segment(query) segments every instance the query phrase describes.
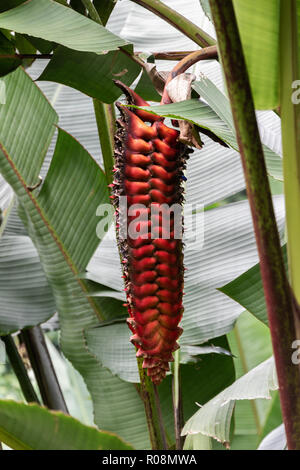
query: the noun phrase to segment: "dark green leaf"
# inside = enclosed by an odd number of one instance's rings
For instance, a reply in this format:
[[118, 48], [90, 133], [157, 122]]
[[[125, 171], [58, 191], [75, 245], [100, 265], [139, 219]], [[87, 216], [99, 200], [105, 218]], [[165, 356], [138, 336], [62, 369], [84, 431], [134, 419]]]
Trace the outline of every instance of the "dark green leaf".
[[126, 55], [120, 51], [114, 51], [104, 55], [74, 51], [60, 46], [55, 52], [52, 59], [38, 80], [43, 80], [52, 81], [64, 84], [77, 89], [86, 94], [107, 103], [111, 103], [118, 99], [122, 92], [112, 81], [120, 78], [126, 85], [130, 85], [140, 72], [140, 66], [134, 62]]
[[1, 56], [10, 55], [14, 55], [15, 53], [15, 48], [13, 44], [6, 38], [2, 32], [0, 32], [0, 73], [0, 77], [3, 76], [16, 69], [21, 63], [20, 59], [16, 58], [2, 58]]
[[16, 7], [20, 5], [20, 4], [25, 2], [27, 0], [1, 0], [0, 11], [0, 13], [5, 11]]
[[115, 6], [117, 2], [117, 0], [94, 0], [94, 5], [101, 19], [103, 25], [106, 25], [111, 13]]
[[86, 16], [86, 9], [82, 1], [83, 0], [70, 0], [70, 4], [71, 8], [72, 8], [77, 11], [77, 12]]

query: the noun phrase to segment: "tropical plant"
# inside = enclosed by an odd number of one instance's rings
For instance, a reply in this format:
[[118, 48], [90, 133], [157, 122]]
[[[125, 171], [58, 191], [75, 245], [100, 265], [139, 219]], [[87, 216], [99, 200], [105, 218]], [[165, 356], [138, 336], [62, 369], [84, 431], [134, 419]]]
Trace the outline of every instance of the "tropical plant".
[[[300, 372], [291, 354], [297, 352], [299, 331], [299, 185], [298, 176], [299, 129], [298, 108], [291, 99], [292, 85], [297, 89], [299, 1], [295, 0], [227, 0], [164, 0], [3, 0], [0, 9], [0, 205], [2, 214], [0, 230], [0, 441], [14, 449], [224, 449], [300, 449]], [[184, 308], [180, 346], [170, 358], [179, 334], [178, 323], [181, 316], [181, 242], [151, 243], [146, 250], [127, 242], [118, 250], [112, 203], [121, 182], [136, 199], [148, 184], [139, 182], [155, 171], [155, 188], [162, 191], [165, 203], [181, 202], [181, 186], [184, 190]], [[160, 298], [176, 311], [158, 331], [167, 338], [156, 352], [157, 316], [169, 315], [161, 306], [145, 325], [134, 311], [130, 322], [140, 354], [146, 357], [137, 359], [126, 320], [128, 304], [152, 314], [158, 287]], [[129, 138], [146, 137], [158, 149], [157, 168], [152, 170], [144, 147], [124, 164]], [[151, 285], [138, 277], [152, 251], [164, 261], [167, 274]], [[139, 302], [126, 299], [121, 268], [125, 264], [126, 287]], [[179, 161], [186, 150], [191, 153], [184, 169]], [[174, 149], [175, 166], [166, 156]], [[281, 149], [281, 126], [283, 143], [283, 161]]]

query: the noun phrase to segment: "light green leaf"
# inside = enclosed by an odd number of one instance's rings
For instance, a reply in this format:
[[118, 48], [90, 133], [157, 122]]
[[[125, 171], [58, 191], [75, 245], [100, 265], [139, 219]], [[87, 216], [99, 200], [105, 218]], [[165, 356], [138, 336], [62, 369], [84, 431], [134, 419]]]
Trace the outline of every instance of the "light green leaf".
[[256, 109], [273, 109], [279, 105], [279, 32], [280, 0], [251, 0], [251, 2], [243, 0], [233, 0], [234, 7], [237, 19], [247, 66], [250, 78], [251, 86]]
[[0, 302], [1, 306], [0, 317], [0, 335], [8, 334], [23, 328], [37, 325], [46, 321], [55, 313], [56, 309], [53, 295], [41, 266], [37, 252], [31, 240], [26, 236], [4, 236], [1, 238], [0, 249]]
[[202, 434], [198, 434], [194, 435], [187, 435], [184, 443], [183, 450], [212, 450], [212, 445], [211, 438]]
[[54, 412], [34, 404], [27, 405], [9, 400], [0, 400], [0, 440], [15, 450], [103, 450], [107, 449], [112, 450], [129, 450], [133, 448], [117, 436], [108, 432], [100, 431], [95, 428], [84, 425], [75, 419], [60, 412]]
[[[257, 264], [229, 283], [220, 288], [219, 290], [240, 304], [265, 324], [268, 325], [268, 319], [263, 288], [259, 264]], [[287, 269], [287, 259], [286, 246], [284, 246], [283, 251], [284, 261]]]
[[58, 118], [56, 113], [45, 98], [38, 88], [27, 75], [23, 70], [19, 68], [15, 71], [2, 79], [6, 88], [6, 103], [0, 106], [0, 151], [2, 155], [4, 151], [14, 156], [14, 163], [22, 176], [22, 185], [33, 186], [38, 182], [39, 171], [54, 133], [56, 123]]
[[98, 358], [102, 365], [111, 371], [113, 375], [117, 375], [123, 380], [134, 383], [139, 383], [140, 381], [136, 357], [136, 351], [129, 339], [131, 334], [127, 324], [125, 322], [96, 328], [85, 331], [87, 345], [90, 351]]
[[6, 91], [5, 82], [2, 80], [0, 80], [0, 105], [5, 104], [6, 102]]
[[[172, 103], [167, 105], [163, 105], [147, 107], [147, 110], [157, 115], [170, 118], [185, 120], [211, 131], [236, 151], [238, 151], [238, 146], [235, 135], [234, 129], [228, 123], [223, 116], [228, 116], [228, 112], [226, 108], [222, 106], [221, 107], [223, 115], [222, 118], [209, 106], [200, 100], [196, 99], [192, 99], [176, 103]], [[264, 149], [267, 168], [269, 175], [276, 179], [282, 180], [282, 164], [281, 157], [269, 148], [264, 145]], [[220, 108], [218, 113], [221, 114]]]
[[[121, 51], [115, 51], [102, 55], [71, 50], [64, 47], [57, 47], [51, 60], [38, 80], [58, 82], [74, 88], [88, 95], [98, 99], [106, 103], [113, 103], [123, 92], [114, 84], [113, 80], [120, 79], [124, 83], [129, 86], [139, 74], [141, 69], [139, 65], [133, 61], [125, 54]], [[73, 73], [76, 68], [76, 74]]]
[[[234, 356], [233, 360], [238, 378], [245, 374], [272, 355], [272, 348], [269, 329], [248, 312], [244, 312], [238, 319], [234, 328], [228, 335], [231, 350]], [[235, 430], [231, 448], [236, 449], [252, 450], [256, 449], [268, 416], [270, 408], [273, 406], [274, 398], [271, 400], [240, 400], [236, 402], [234, 417]]]
[[230, 386], [199, 409], [185, 425], [181, 435], [195, 434], [200, 433], [212, 437], [217, 440], [224, 443], [229, 443], [229, 438], [230, 424], [234, 406], [236, 400], [251, 400], [259, 398], [271, 399], [270, 391], [278, 389], [274, 360], [271, 358], [259, 365], [237, 380]]
[[60, 4], [52, 0], [28, 0], [28, 1], [13, 9], [0, 14], [0, 27], [58, 43], [67, 47], [80, 51], [94, 52], [97, 54], [102, 54], [108, 51], [115, 50], [128, 43], [112, 33], [102, 26], [75, 11]]
[[[273, 109], [279, 105], [279, 28], [280, 0], [267, 0], [263, 2], [256, 0], [250, 2], [243, 0], [233, 0], [236, 15], [251, 84], [252, 92], [254, 97], [256, 109]], [[200, 0], [200, 3], [207, 17], [212, 21], [210, 9], [208, 0]]]
[[[0, 168], [3, 175], [13, 188], [19, 199], [22, 218], [30, 236], [37, 248], [42, 265], [49, 283], [53, 290], [60, 320], [62, 349], [65, 355], [84, 378], [93, 400], [95, 421], [101, 429], [115, 431], [138, 448], [149, 448], [149, 441], [143, 404], [132, 384], [123, 382], [102, 367], [95, 357], [90, 354], [86, 347], [83, 331], [99, 324], [99, 318], [103, 313], [100, 300], [90, 298], [88, 294], [88, 283], [77, 276], [83, 271], [99, 242], [96, 232], [98, 221], [96, 210], [99, 204], [109, 203], [106, 179], [103, 173], [95, 162], [81, 145], [65, 132], [59, 129], [55, 152], [46, 178], [38, 196], [27, 189], [22, 172], [31, 176], [30, 169], [23, 160], [27, 155], [10, 151], [16, 148], [15, 133], [7, 133], [2, 136], [3, 155], [0, 161]], [[12, 92], [6, 106], [11, 107], [11, 116], [17, 116], [21, 123], [28, 121], [28, 115], [34, 112], [35, 101], [28, 101], [21, 109], [22, 101], [15, 101], [13, 92], [16, 85], [22, 90], [29, 79], [28, 96], [36, 87], [23, 71], [17, 71], [4, 78]], [[31, 147], [31, 161], [35, 162], [34, 171], [38, 173], [42, 163], [34, 150], [39, 148], [40, 142]], [[19, 83], [13, 76], [19, 74]], [[135, 419], [131, 418], [134, 409]], [[5, 125], [14, 124], [5, 121]]]

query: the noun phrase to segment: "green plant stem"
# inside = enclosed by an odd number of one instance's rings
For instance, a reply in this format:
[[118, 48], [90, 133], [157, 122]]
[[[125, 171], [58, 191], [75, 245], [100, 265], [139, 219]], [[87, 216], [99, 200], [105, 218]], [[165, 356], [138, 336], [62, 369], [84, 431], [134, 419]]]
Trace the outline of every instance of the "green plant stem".
[[[300, 236], [300, 105], [293, 104], [292, 99], [292, 83], [296, 80], [300, 78], [299, 73], [297, 26], [297, 4], [296, 0], [287, 0], [281, 3], [280, 26], [280, 98], [283, 152], [284, 190], [285, 195], [286, 217], [287, 238], [289, 269], [290, 280], [295, 298], [298, 306], [300, 302], [300, 248], [299, 244]], [[299, 318], [299, 306], [298, 309], [298, 317], [295, 318], [299, 337], [300, 337]]]
[[167, 441], [164, 429], [160, 407], [159, 398], [156, 385], [155, 387], [152, 382], [148, 376], [146, 370], [142, 366], [143, 361], [142, 357], [137, 359], [140, 378], [139, 392], [144, 404], [149, 434], [151, 445], [153, 450], [167, 450]]
[[192, 40], [201, 47], [205, 47], [213, 45], [217, 42], [204, 31], [193, 23], [180, 14], [176, 11], [166, 5], [159, 0], [130, 0], [137, 4], [152, 12], [170, 24]]
[[108, 184], [111, 184], [113, 180], [113, 172], [112, 172], [114, 165], [114, 144], [115, 122], [115, 115], [114, 104], [109, 104], [103, 103], [97, 99], [93, 99], [94, 108], [98, 131], [99, 138], [102, 152], [106, 177]]
[[63, 412], [68, 413], [67, 407], [59, 384], [49, 352], [47, 347], [42, 329], [38, 326], [22, 330], [22, 335], [30, 361], [32, 367], [37, 381], [44, 404], [50, 409], [63, 411]]
[[265, 164], [263, 151], [258, 130], [250, 84], [238, 29], [233, 7], [232, 0], [209, 0], [218, 40], [219, 52], [222, 63], [232, 110], [237, 137], [246, 181], [247, 192], [251, 210], [260, 261], [261, 272], [267, 308], [278, 379], [281, 404], [289, 449], [300, 450], [300, 376], [298, 366], [292, 364], [291, 357], [291, 348], [296, 336], [293, 314], [293, 304], [290, 287], [285, 272], [276, 222]]
[[91, 1], [89, 0], [81, 0], [82, 3], [87, 10], [90, 17], [92, 19], [101, 25], [102, 25], [102, 22], [100, 17], [95, 7]]
[[184, 422], [183, 418], [182, 395], [181, 387], [180, 366], [180, 351], [178, 350], [174, 352], [173, 375], [172, 389], [173, 403], [174, 422], [175, 428], [175, 433], [176, 449], [180, 451], [183, 447], [184, 438], [181, 435], [181, 431], [183, 427]]
[[35, 402], [39, 404], [39, 400], [34, 389], [32, 384], [28, 376], [26, 369], [17, 349], [15, 342], [11, 335], [6, 335], [1, 337], [1, 338], [5, 344], [6, 349], [6, 353], [9, 359], [11, 365], [16, 376], [18, 380], [23, 394], [25, 398], [28, 403]]

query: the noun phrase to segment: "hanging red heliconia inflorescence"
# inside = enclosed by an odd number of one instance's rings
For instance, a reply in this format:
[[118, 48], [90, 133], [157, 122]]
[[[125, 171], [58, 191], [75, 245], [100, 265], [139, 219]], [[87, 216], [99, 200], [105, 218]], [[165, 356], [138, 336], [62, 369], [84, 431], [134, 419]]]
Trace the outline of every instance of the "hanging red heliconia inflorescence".
[[[127, 229], [135, 225], [138, 235], [133, 236], [128, 229], [126, 238], [118, 237], [119, 246], [122, 262], [129, 317], [127, 321], [132, 332], [131, 342], [137, 347], [137, 357], [144, 357], [143, 366], [155, 384], [159, 384], [169, 369], [169, 362], [173, 360], [172, 352], [179, 348], [177, 341], [183, 330], [178, 326], [183, 315], [183, 280], [184, 276], [182, 239], [174, 237], [174, 213], [170, 211], [169, 233], [165, 231], [165, 226], [163, 222], [164, 210], [169, 208], [174, 204], [181, 204], [183, 200], [182, 191], [183, 171], [189, 150], [179, 140], [179, 132], [175, 129], [166, 126], [160, 117], [139, 109], [126, 107], [116, 103], [122, 117], [117, 120], [117, 130], [115, 138], [115, 162], [113, 188], [113, 200], [116, 210], [117, 228], [121, 222], [120, 196], [127, 196]], [[128, 104], [141, 106], [149, 105], [132, 90], [117, 80], [116, 83], [127, 96]], [[133, 216], [130, 210], [136, 204], [141, 204], [140, 208]], [[163, 212], [157, 212], [155, 223], [151, 211], [160, 207]]]

